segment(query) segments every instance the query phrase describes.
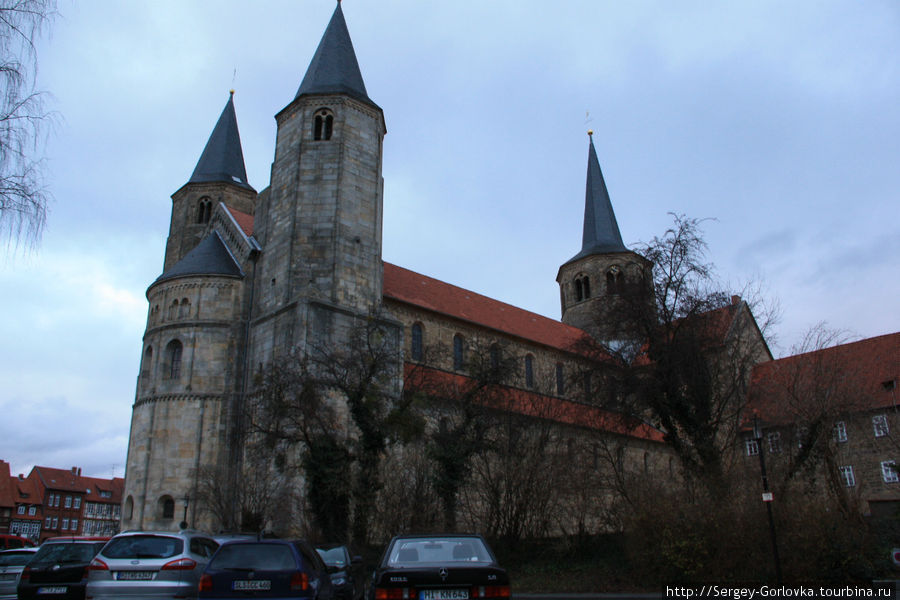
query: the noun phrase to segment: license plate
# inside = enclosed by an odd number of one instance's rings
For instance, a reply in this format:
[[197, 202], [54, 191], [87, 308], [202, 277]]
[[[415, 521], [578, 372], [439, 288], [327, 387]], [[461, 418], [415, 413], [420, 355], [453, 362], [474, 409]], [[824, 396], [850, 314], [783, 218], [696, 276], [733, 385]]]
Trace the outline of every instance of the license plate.
[[439, 590], [424, 590], [420, 592], [420, 600], [469, 600], [469, 589], [441, 589]]
[[37, 590], [37, 594], [67, 594], [67, 586], [52, 586], [50, 587], [39, 587]]
[[235, 580], [233, 583], [233, 589], [236, 591], [246, 591], [267, 590], [271, 589], [271, 580]]
[[155, 572], [153, 571], [120, 571], [116, 573], [116, 580], [138, 581], [147, 581], [152, 580]]

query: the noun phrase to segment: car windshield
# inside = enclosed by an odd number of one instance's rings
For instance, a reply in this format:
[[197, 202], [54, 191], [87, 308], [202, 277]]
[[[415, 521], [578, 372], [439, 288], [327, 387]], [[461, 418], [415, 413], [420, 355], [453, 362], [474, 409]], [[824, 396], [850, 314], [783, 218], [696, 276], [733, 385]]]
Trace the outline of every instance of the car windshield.
[[88, 563], [92, 560], [98, 549], [97, 544], [85, 543], [52, 543], [48, 544], [44, 544], [34, 556], [33, 564], [50, 563], [56, 563], [60, 564], [73, 563]]
[[472, 537], [437, 537], [433, 538], [400, 538], [393, 544], [388, 560], [388, 566], [415, 566], [422, 563], [478, 562], [491, 562], [490, 554], [480, 538]]
[[346, 554], [344, 548], [339, 546], [331, 549], [317, 549], [317, 551], [328, 566], [341, 568], [346, 566], [347, 562]]
[[233, 543], [223, 545], [211, 561], [209, 568], [220, 570], [252, 570], [256, 571], [271, 570], [296, 570], [295, 558], [289, 546], [285, 544], [261, 543]]
[[103, 555], [108, 558], [115, 559], [139, 559], [168, 558], [182, 553], [184, 545], [181, 538], [157, 535], [127, 535], [112, 539], [103, 550]]
[[11, 552], [4, 552], [0, 553], [0, 566], [21, 566], [26, 564], [35, 556], [35, 552], [17, 551], [13, 551]]

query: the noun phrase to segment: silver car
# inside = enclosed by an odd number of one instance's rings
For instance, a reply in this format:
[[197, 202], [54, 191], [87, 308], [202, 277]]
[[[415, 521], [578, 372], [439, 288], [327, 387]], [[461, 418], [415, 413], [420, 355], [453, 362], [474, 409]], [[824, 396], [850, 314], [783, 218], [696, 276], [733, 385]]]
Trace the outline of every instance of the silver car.
[[147, 600], [165, 598], [196, 598], [199, 579], [218, 544], [211, 536], [197, 531], [165, 532], [133, 531], [121, 533], [112, 538], [91, 563], [87, 587], [86, 598], [106, 598], [124, 600]]
[[22, 548], [0, 551], [0, 600], [17, 599], [17, 586], [19, 577], [26, 564], [27, 564], [38, 550], [37, 546], [28, 548]]

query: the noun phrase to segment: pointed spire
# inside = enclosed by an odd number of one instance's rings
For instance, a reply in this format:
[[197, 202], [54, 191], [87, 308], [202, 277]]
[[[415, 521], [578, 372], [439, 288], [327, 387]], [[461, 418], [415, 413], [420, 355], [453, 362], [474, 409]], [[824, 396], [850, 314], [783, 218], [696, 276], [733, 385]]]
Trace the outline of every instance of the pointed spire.
[[215, 126], [188, 183], [215, 182], [227, 182], [249, 189], [254, 189], [248, 184], [233, 100], [234, 91], [232, 90], [228, 101]]
[[372, 105], [378, 106], [368, 97], [342, 10], [339, 1], [324, 33], [295, 97], [307, 94], [345, 94]]
[[582, 249], [571, 261], [590, 255], [628, 251], [623, 242], [621, 236], [593, 142], [592, 131], [589, 131], [590, 141], [586, 189], [583, 236]]

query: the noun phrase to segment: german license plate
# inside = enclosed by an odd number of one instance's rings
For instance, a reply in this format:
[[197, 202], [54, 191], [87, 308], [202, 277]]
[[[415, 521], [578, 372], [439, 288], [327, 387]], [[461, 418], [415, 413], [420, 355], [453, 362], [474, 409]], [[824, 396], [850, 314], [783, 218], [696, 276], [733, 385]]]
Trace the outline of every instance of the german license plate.
[[271, 580], [235, 580], [233, 583], [233, 589], [236, 591], [246, 591], [271, 590]]
[[153, 579], [154, 571], [148, 571], [118, 571], [116, 574], [116, 580], [139, 581], [148, 581]]
[[48, 587], [39, 587], [37, 590], [37, 594], [67, 594], [67, 586], [50, 586]]
[[438, 590], [422, 590], [420, 593], [420, 600], [469, 600], [469, 589], [440, 589]]

